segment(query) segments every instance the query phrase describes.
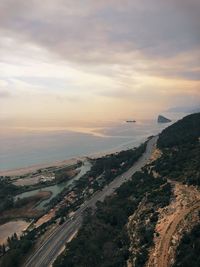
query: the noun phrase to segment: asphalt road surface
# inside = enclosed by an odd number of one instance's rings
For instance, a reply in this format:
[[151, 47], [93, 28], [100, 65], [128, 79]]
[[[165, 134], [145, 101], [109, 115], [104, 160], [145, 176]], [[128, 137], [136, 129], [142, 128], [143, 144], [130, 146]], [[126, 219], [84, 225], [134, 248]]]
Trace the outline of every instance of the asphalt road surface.
[[154, 137], [148, 141], [147, 147], [145, 153], [141, 157], [128, 171], [117, 177], [112, 181], [109, 185], [105, 186], [103, 190], [97, 192], [76, 211], [72, 218], [68, 219], [65, 223], [57, 227], [55, 230], [48, 238], [31, 256], [27, 261], [23, 267], [47, 267], [51, 266], [62, 249], [65, 245], [65, 244], [76, 231], [80, 228], [82, 221], [82, 216], [85, 209], [89, 207], [95, 207], [96, 201], [104, 201], [105, 197], [110, 195], [114, 192], [116, 188], [120, 187], [123, 183], [131, 179], [132, 175], [137, 171], [141, 170], [142, 167], [145, 166], [151, 155], [154, 147], [157, 141], [158, 137]]

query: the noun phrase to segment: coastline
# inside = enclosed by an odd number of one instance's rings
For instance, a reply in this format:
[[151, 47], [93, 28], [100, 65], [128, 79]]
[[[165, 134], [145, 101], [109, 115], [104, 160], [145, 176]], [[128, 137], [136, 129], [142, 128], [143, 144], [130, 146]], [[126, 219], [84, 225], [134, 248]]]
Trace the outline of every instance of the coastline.
[[[129, 148], [124, 148], [119, 146], [118, 148], [105, 150], [100, 152], [93, 153], [86, 155], [82, 156], [74, 157], [70, 159], [60, 160], [62, 161], [56, 161], [49, 163], [44, 163], [32, 165], [25, 167], [10, 169], [4, 170], [0, 170], [0, 176], [12, 176], [10, 177], [24, 175], [34, 172], [38, 171], [39, 169], [43, 169], [53, 167], [60, 167], [66, 165], [66, 166], [70, 166], [75, 164], [79, 161], [83, 161], [87, 158], [95, 159], [101, 157], [114, 153], [121, 152], [119, 151], [131, 149], [140, 145], [139, 143], [137, 146], [134, 146], [134, 145]], [[148, 139], [147, 137], [146, 141]]]
[[83, 160], [86, 158], [84, 157], [76, 157], [78, 158], [73, 158], [65, 160], [52, 162], [53, 163], [43, 163], [29, 166], [20, 168], [4, 170], [0, 171], [0, 176], [18, 176], [28, 174], [36, 171], [40, 169], [43, 169], [51, 167], [59, 167], [64, 165], [69, 166], [76, 164], [78, 160]]
[[[71, 140], [71, 135], [69, 135], [69, 141], [65, 135], [46, 136], [42, 134], [42, 138], [38, 135], [31, 135], [30, 139], [24, 141], [22, 136], [20, 140], [16, 139], [19, 147], [13, 147], [15, 148], [13, 153], [6, 153], [7, 149], [12, 152], [12, 142], [9, 147], [5, 146], [0, 155], [0, 176], [12, 176], [10, 177], [27, 175], [37, 171], [38, 170], [53, 167], [69, 166], [75, 164], [79, 160], [83, 161], [88, 157], [93, 159], [136, 147], [147, 140], [150, 135], [157, 135], [167, 126], [162, 124], [162, 127], [153, 121], [148, 121], [148, 123], [137, 124], [133, 127], [125, 127], [117, 124], [117, 126], [108, 128], [106, 133], [110, 135], [110, 139], [105, 138], [97, 139], [85, 138], [85, 135], [76, 137]], [[24, 144], [28, 147], [24, 151], [23, 148], [21, 154], [16, 153], [16, 149], [20, 149], [20, 144]], [[33, 136], [33, 143], [37, 145], [33, 150], [29, 145], [32, 140]], [[37, 146], [43, 142], [46, 144], [41, 149]], [[55, 144], [55, 139], [59, 146], [51, 146], [51, 143]], [[71, 153], [66, 153], [67, 148]], [[76, 145], [70, 146], [71, 142]], [[83, 148], [80, 150], [79, 145], [81, 148], [83, 143]], [[46, 148], [50, 146], [50, 150]], [[47, 142], [45, 142], [47, 136]], [[32, 156], [32, 150], [34, 156]]]

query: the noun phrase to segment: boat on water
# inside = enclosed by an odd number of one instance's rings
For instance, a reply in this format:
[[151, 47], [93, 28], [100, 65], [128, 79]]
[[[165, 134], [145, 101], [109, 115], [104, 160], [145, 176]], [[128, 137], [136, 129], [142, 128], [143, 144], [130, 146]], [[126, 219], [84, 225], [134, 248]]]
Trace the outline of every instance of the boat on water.
[[130, 123], [135, 123], [137, 121], [133, 120], [128, 120], [125, 122]]

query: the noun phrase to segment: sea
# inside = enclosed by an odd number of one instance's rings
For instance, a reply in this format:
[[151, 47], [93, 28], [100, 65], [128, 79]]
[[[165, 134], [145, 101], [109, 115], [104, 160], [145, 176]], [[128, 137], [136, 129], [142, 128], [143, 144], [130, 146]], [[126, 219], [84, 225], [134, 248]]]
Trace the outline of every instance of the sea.
[[150, 136], [159, 134], [163, 129], [171, 124], [158, 124], [156, 120], [142, 120], [134, 123], [120, 122], [111, 122], [106, 125], [99, 125], [91, 129], [89, 128], [80, 128], [52, 129], [48, 131], [44, 129], [35, 131], [23, 131], [13, 134], [0, 134], [0, 171], [22, 168], [39, 164], [48, 164], [59, 161], [85, 156], [90, 156], [107, 154], [135, 147], [139, 145], [143, 142]]

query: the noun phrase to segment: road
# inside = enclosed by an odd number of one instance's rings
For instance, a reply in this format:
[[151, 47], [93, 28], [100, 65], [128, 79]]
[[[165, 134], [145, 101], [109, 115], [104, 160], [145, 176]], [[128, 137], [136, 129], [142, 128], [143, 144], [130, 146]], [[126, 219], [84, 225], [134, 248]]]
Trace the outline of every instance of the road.
[[91, 199], [87, 201], [79, 208], [71, 219], [68, 219], [65, 223], [60, 226], [58, 226], [55, 230], [48, 238], [34, 253], [27, 261], [23, 267], [47, 267], [51, 266], [54, 261], [61, 251], [65, 244], [74, 233], [80, 228], [82, 221], [82, 216], [85, 209], [89, 207], [95, 207], [96, 201], [104, 201], [105, 197], [110, 195], [114, 192], [116, 188], [120, 187], [125, 181], [130, 180], [133, 174], [137, 171], [141, 170], [142, 167], [145, 166], [151, 155], [155, 145], [158, 137], [154, 137], [148, 141], [146, 151], [141, 157], [128, 171], [121, 175], [117, 177], [108, 185], [101, 191], [96, 192]]

